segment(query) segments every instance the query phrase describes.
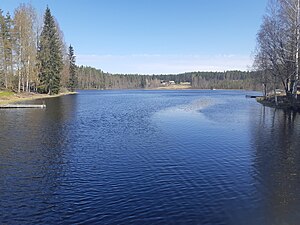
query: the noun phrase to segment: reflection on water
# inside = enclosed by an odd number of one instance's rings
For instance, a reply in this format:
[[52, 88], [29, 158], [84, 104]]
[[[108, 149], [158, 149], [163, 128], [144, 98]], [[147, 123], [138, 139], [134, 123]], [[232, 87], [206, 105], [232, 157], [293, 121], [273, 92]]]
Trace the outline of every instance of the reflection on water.
[[186, 91], [83, 91], [78, 95], [50, 99], [46, 99], [47, 109], [0, 110], [0, 224], [142, 224], [250, 224], [297, 224], [300, 219], [300, 159], [299, 146], [300, 118], [299, 114], [266, 108], [257, 103], [252, 99], [245, 99], [246, 91], [207, 91], [190, 90]]
[[297, 224], [300, 220], [300, 153], [299, 149], [300, 143], [300, 118], [299, 114], [288, 111], [278, 110], [262, 107], [255, 124], [253, 124], [252, 133], [255, 147], [254, 168], [254, 176], [257, 182], [258, 190], [261, 196], [260, 205], [264, 219], [264, 224]]
[[51, 210], [55, 210], [55, 202], [59, 201], [57, 193], [64, 175], [65, 160], [64, 155], [65, 147], [68, 143], [68, 127], [71, 122], [76, 111], [76, 96], [64, 96], [66, 97], [45, 100], [47, 105], [47, 109], [9, 109], [0, 111], [0, 125], [1, 129], [0, 136], [0, 206], [0, 223], [8, 220], [10, 224], [17, 223], [22, 224], [31, 217], [35, 217], [35, 222], [42, 218], [43, 223], [51, 223], [53, 215], [43, 214]]

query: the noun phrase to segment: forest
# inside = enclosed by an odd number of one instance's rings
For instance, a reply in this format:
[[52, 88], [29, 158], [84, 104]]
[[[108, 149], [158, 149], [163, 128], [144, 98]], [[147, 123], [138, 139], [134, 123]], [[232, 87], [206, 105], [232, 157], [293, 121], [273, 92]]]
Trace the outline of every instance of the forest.
[[75, 55], [73, 45], [68, 47], [64, 39], [63, 31], [59, 28], [59, 23], [51, 13], [50, 9], [47, 6], [43, 18], [40, 22], [38, 14], [34, 8], [29, 4], [22, 4], [16, 8], [13, 15], [8, 12], [5, 14], [0, 8], [0, 89], [10, 90], [16, 93], [29, 92], [53, 94], [68, 90], [73, 91], [76, 89], [127, 89], [156, 88], [161, 87], [163, 82], [173, 82], [177, 84], [184, 82], [188, 82], [192, 88], [205, 89], [238, 89], [259, 90], [260, 88], [258, 76], [259, 72], [230, 71], [218, 72], [189, 72], [180, 74], [158, 75], [122, 74], [113, 74], [88, 66], [76, 66]]
[[63, 88], [67, 88], [73, 90], [77, 84], [75, 73], [76, 71], [74, 50], [72, 46], [67, 47], [63, 34], [56, 19], [52, 15], [48, 6], [43, 17], [43, 22], [38, 19], [39, 17], [35, 9], [29, 4], [22, 4], [16, 8], [12, 16], [9, 11], [5, 14], [0, 8], [0, 89], [10, 90], [18, 93], [23, 92], [35, 92], [52, 94], [56, 94]]
[[125, 89], [156, 88], [161, 86], [162, 81], [173, 81], [177, 84], [188, 82], [191, 84], [191, 88], [200, 89], [236, 89], [259, 90], [261, 89], [261, 85], [259, 81], [259, 72], [230, 71], [218, 72], [189, 72], [180, 74], [160, 75], [119, 74], [114, 74], [106, 73], [100, 70], [91, 67], [81, 66], [77, 68], [78, 84], [78, 89]]

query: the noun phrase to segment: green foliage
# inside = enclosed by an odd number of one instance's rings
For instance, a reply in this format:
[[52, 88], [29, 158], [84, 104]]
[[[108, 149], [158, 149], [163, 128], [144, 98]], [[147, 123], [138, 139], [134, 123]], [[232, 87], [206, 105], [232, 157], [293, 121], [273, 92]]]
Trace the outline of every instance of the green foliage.
[[146, 87], [146, 79], [143, 75], [143, 77], [141, 77], [141, 86], [139, 87], [144, 88]]
[[127, 74], [109, 74], [91, 67], [82, 67], [77, 68], [78, 76], [78, 88], [83, 89], [128, 89], [151, 88], [155, 88], [161, 86], [161, 81], [175, 81], [176, 85], [182, 82], [191, 82], [192, 88], [199, 89], [239, 89], [258, 90], [260, 89], [260, 85], [257, 79], [257, 72], [232, 71], [218, 72], [190, 72], [181, 74], [159, 75], [149, 75]]
[[257, 72], [232, 71], [227, 71], [223, 72], [197, 72], [187, 73], [191, 75], [192, 83], [192, 87], [194, 88], [205, 89], [213, 89], [211, 88], [220, 89], [239, 89], [258, 90], [260, 89], [260, 85], [257, 79]]
[[40, 85], [38, 86], [37, 87], [37, 92], [41, 94], [45, 94], [49, 91], [47, 91], [47, 86], [45, 85]]
[[75, 58], [74, 51], [73, 47], [70, 44], [69, 49], [69, 54], [68, 52], [69, 60], [69, 80], [68, 87], [70, 91], [74, 91], [78, 84], [78, 79], [76, 73], [76, 62]]
[[38, 53], [37, 57], [39, 65], [39, 75], [40, 83], [45, 87], [47, 94], [58, 94], [60, 87], [60, 74], [62, 70], [63, 66], [62, 55], [60, 43], [56, 25], [55, 26], [55, 21], [51, 14], [50, 9], [47, 7], [44, 17], [44, 24], [42, 32], [40, 38], [38, 49]]

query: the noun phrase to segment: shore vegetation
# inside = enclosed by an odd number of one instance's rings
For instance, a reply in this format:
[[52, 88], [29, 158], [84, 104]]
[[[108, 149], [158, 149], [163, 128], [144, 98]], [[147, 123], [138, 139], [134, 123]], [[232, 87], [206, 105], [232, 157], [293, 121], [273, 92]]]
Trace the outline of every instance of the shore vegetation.
[[[262, 23], [257, 35], [257, 50], [255, 58], [254, 66], [259, 74], [259, 78], [263, 88], [264, 98], [259, 98], [258, 101], [266, 105], [281, 108], [299, 109], [299, 92], [300, 88], [299, 83], [299, 72], [300, 61], [299, 57], [300, 45], [300, 0], [269, 0], [265, 15], [264, 15]], [[278, 93], [278, 89], [283, 90], [283, 95]]]
[[[76, 85], [76, 72], [74, 52], [73, 46], [72, 51], [73, 56], [70, 59], [65, 42], [63, 32], [60, 28], [58, 22], [52, 14], [49, 7], [46, 8], [43, 19], [43, 23], [40, 22], [38, 14], [31, 4], [20, 4], [14, 11], [13, 15], [8, 12], [4, 13], [0, 8], [0, 92], [2, 89], [2, 97], [8, 93], [12, 96], [20, 96], [38, 94], [42, 94], [55, 95], [60, 93], [62, 89], [68, 88], [74, 92]], [[70, 81], [73, 82], [70, 87]]]

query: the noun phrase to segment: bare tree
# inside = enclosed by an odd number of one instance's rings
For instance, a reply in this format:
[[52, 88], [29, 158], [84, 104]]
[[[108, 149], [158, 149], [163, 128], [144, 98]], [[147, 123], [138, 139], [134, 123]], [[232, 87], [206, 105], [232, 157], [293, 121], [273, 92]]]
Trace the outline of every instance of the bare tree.
[[291, 99], [290, 97], [297, 98], [297, 87], [299, 79], [299, 68], [300, 34], [299, 30], [300, 28], [300, 0], [269, 0], [269, 1], [266, 13], [263, 19], [263, 22], [257, 36], [258, 51], [257, 52], [255, 62], [255, 67], [264, 71], [263, 76], [269, 74], [274, 78], [266, 80], [273, 80], [276, 89], [277, 82], [280, 82], [284, 88], [287, 96]]
[[61, 72], [61, 84], [63, 87], [67, 87], [68, 86], [69, 74], [69, 63], [68, 48], [64, 38], [64, 34], [59, 25], [58, 21], [56, 19], [55, 22], [56, 25], [60, 43], [63, 60], [63, 68]]
[[[5, 68], [4, 63], [4, 43], [3, 36], [4, 35], [0, 35], [0, 89], [3, 86], [4, 82], [4, 66]], [[0, 33], [2, 34], [3, 32], [3, 27], [5, 20], [5, 18], [4, 18], [2, 10], [0, 8]]]
[[31, 83], [37, 76], [36, 65], [36, 50], [37, 52], [36, 45], [37, 41], [36, 28], [35, 21], [36, 23], [36, 13], [33, 7], [30, 5], [21, 4], [15, 11], [14, 20], [14, 27], [16, 35], [16, 44], [15, 49], [17, 57], [18, 84], [18, 92], [22, 91], [21, 90], [29, 92]]
[[294, 65], [290, 74], [290, 92], [293, 96], [293, 97], [297, 98], [297, 89], [299, 78], [299, 63], [300, 33], [299, 28], [300, 30], [300, 0], [280, 0], [281, 6], [282, 4], [281, 10], [281, 14], [280, 14], [282, 22], [283, 31], [286, 35], [286, 41], [284, 50], [289, 52], [293, 54], [290, 58]]

